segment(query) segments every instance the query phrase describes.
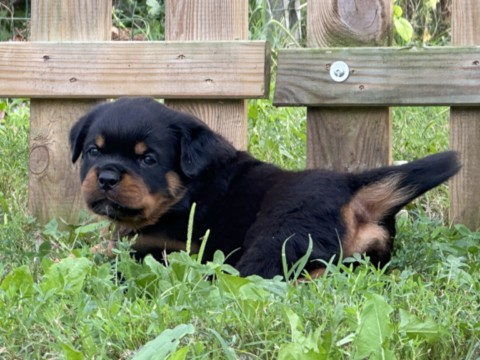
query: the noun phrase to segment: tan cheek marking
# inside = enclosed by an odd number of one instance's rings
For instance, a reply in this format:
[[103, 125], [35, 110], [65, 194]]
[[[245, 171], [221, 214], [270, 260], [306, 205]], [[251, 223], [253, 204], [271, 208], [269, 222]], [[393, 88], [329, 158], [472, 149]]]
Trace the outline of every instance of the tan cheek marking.
[[171, 171], [165, 175], [167, 186], [167, 194], [162, 193], [152, 194], [147, 194], [142, 201], [145, 205], [145, 210], [144, 212], [146, 220], [146, 224], [148, 225], [156, 223], [172, 206], [181, 200], [186, 193], [187, 189], [183, 186], [179, 177], [175, 172]]
[[182, 198], [186, 191], [183, 191], [179, 196], [175, 197], [166, 196], [162, 194], [157, 194], [149, 197], [148, 204], [145, 209], [144, 213], [148, 225], [153, 224], [157, 222], [164, 214], [168, 212], [168, 210]]
[[119, 202], [121, 205], [135, 209], [141, 209], [145, 207], [145, 198], [148, 198], [149, 194], [148, 188], [142, 179], [136, 176], [133, 176], [129, 174], [124, 174], [122, 178], [121, 182], [118, 188], [115, 192], [114, 200]]
[[135, 145], [134, 150], [135, 154], [140, 156], [145, 154], [148, 148], [146, 144], [142, 141], [143, 142], [139, 142]]
[[178, 174], [172, 171], [168, 171], [165, 176], [167, 184], [168, 191], [171, 196], [175, 198], [182, 197], [183, 197], [185, 190], [186, 190], [182, 183]]
[[88, 172], [85, 178], [82, 182], [81, 187], [81, 192], [84, 198], [85, 202], [87, 202], [87, 204], [93, 200], [95, 200], [99, 195], [97, 184], [97, 179], [96, 168], [91, 168]]
[[97, 135], [95, 139], [95, 143], [98, 148], [103, 148], [105, 144], [105, 138], [101, 135]]
[[162, 216], [175, 204], [182, 199], [186, 192], [186, 188], [182, 184], [178, 175], [172, 171], [165, 175], [167, 186], [164, 192], [160, 192], [155, 194], [151, 194], [145, 182], [139, 177], [128, 174], [124, 175], [118, 188], [109, 196], [115, 201], [122, 205], [130, 208], [143, 210], [143, 215], [134, 218], [122, 220], [122, 224], [138, 230], [145, 226], [154, 224]]

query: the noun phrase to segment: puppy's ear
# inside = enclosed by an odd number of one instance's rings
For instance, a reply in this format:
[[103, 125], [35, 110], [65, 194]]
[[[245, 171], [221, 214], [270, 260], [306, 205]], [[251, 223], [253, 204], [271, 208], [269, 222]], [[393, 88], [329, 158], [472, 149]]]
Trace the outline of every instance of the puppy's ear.
[[86, 136], [91, 125], [95, 117], [93, 112], [89, 112], [78, 120], [71, 129], [70, 134], [70, 145], [72, 156], [72, 162], [75, 163], [81, 155]]
[[214, 163], [226, 160], [233, 157], [236, 151], [233, 146], [222, 137], [211, 130], [205, 125], [196, 123], [181, 126], [181, 134], [180, 145], [181, 149], [180, 162], [181, 169], [186, 176], [191, 178], [197, 176]]

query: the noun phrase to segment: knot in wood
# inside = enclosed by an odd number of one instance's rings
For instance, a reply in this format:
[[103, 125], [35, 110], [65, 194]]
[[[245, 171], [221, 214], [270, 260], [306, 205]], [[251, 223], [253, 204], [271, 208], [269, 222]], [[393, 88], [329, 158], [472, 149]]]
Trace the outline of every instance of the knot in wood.
[[38, 175], [43, 173], [47, 170], [50, 161], [48, 148], [44, 145], [40, 145], [32, 148], [30, 152], [29, 168], [31, 173]]

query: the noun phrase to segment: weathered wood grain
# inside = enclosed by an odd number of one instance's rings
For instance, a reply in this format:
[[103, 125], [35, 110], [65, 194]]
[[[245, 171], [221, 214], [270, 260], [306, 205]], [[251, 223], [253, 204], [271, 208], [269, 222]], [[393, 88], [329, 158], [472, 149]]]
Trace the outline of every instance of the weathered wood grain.
[[[165, 1], [166, 19], [165, 30], [166, 40], [185, 41], [242, 40], [248, 40], [248, 0], [169, 0]], [[215, 130], [222, 134], [238, 148], [247, 149], [247, 100], [205, 101], [197, 101], [193, 102], [181, 100], [166, 100], [167, 104], [179, 110], [189, 112], [200, 118]], [[270, 68], [266, 63], [262, 70], [267, 77], [264, 82], [263, 94], [267, 96], [269, 88], [269, 78]], [[246, 79], [237, 76], [236, 80], [239, 85]], [[236, 71], [236, 65], [229, 68], [232, 72]], [[241, 54], [233, 55], [231, 57], [239, 57], [240, 63]], [[195, 97], [186, 96], [191, 99]], [[216, 98], [221, 99], [221, 95]]]
[[[63, 219], [67, 223], [76, 223], [79, 219], [79, 214], [83, 206], [77, 169], [72, 164], [69, 152], [68, 135], [71, 125], [76, 120], [95, 104], [97, 100], [64, 101], [33, 99], [31, 102], [30, 125], [29, 198], [29, 211], [41, 222], [46, 223], [55, 217]], [[100, 0], [32, 0], [31, 40], [36, 41], [47, 41], [58, 42], [52, 46], [61, 47], [59, 41], [105, 41], [110, 39], [112, 2]], [[16, 85], [9, 76], [25, 71], [27, 76], [33, 76], [25, 69], [25, 58], [17, 58], [13, 69], [5, 68], [3, 59], [9, 55], [5, 50], [11, 46], [38, 46], [34, 43], [22, 44], [1, 43], [0, 52], [0, 87], [7, 87], [6, 96], [23, 96], [13, 91]], [[46, 86], [53, 91], [53, 84], [48, 81], [48, 76], [39, 77], [35, 76], [28, 78], [30, 87], [27, 92]], [[44, 53], [29, 65], [33, 67], [41, 67], [40, 62], [49, 63], [42, 57], [48, 53]], [[69, 59], [72, 70], [82, 62], [72, 56]]]
[[199, 98], [236, 99], [265, 97], [268, 93], [269, 83], [268, 45], [263, 41], [212, 41], [210, 42], [38, 42], [27, 43], [15, 42], [0, 43], [0, 96], [40, 98], [102, 98], [133, 95], [138, 96], [142, 95], [169, 98]]
[[29, 210], [40, 222], [45, 223], [54, 218], [61, 218], [68, 224], [76, 223], [79, 219], [79, 212], [85, 208], [83, 199], [80, 193], [80, 182], [78, 172], [78, 163], [75, 167], [71, 161], [68, 140], [71, 124], [91, 108], [96, 102], [89, 100], [42, 100], [32, 101], [30, 115], [31, 120], [29, 160]]
[[235, 100], [169, 100], [167, 104], [179, 110], [192, 114], [206, 122], [214, 130], [221, 134], [239, 148], [246, 149], [247, 143], [247, 128], [246, 124], [247, 114], [247, 107], [243, 107], [243, 101]]
[[356, 108], [308, 108], [307, 112], [308, 116], [312, 110], [315, 114], [315, 118], [307, 122], [307, 167], [314, 167], [318, 165], [315, 160], [325, 168], [337, 171], [345, 172], [360, 171], [384, 165], [391, 156], [391, 147], [384, 147], [391, 142], [391, 134], [390, 127], [384, 125], [385, 109], [380, 107], [376, 108], [366, 108], [360, 107]]
[[[450, 190], [450, 217], [453, 222], [464, 224], [473, 230], [480, 230], [480, 141], [480, 108], [464, 107], [452, 107], [450, 117], [450, 143], [452, 149], [459, 151], [461, 161], [463, 165], [459, 173], [449, 182]], [[454, 0], [452, 11], [452, 44], [458, 46], [467, 46], [480, 45], [480, 2], [476, 0]], [[480, 93], [480, 46], [475, 61], [476, 73], [464, 86], [470, 91]], [[451, 80], [450, 76], [445, 82], [447, 87], [451, 86]], [[480, 100], [474, 105], [480, 105]]]
[[231, 0], [227, 1], [223, 0], [167, 0], [165, 3], [166, 6], [165, 25], [166, 40], [185, 41], [202, 41], [225, 40], [248, 40], [248, 0]]
[[391, 25], [392, 4], [390, 1], [378, 0], [321, 0], [323, 1], [309, 1], [307, 15], [307, 46], [312, 47], [332, 45], [345, 47], [352, 46], [377, 46], [388, 45], [391, 41]]
[[[275, 105], [350, 106], [421, 105], [480, 105], [480, 47], [457, 48], [451, 47], [439, 47], [437, 48], [373, 48], [309, 49], [283, 50], [279, 52], [277, 83], [274, 101]], [[336, 61], [344, 61], [349, 66], [350, 75], [346, 81], [339, 83], [332, 80], [329, 73], [330, 65]]]
[[[322, 102], [319, 107], [309, 107], [307, 113], [307, 166], [342, 170], [355, 171], [387, 164], [391, 161], [391, 132], [390, 109], [385, 107], [373, 109], [366, 108], [353, 111], [344, 107], [336, 108], [326, 108]], [[307, 41], [308, 47], [357, 46], [388, 44], [391, 24], [391, 0], [361, 0], [353, 2], [349, 0], [323, 0], [308, 2]], [[297, 70], [302, 68], [308, 72], [308, 77], [297, 77], [292, 84], [292, 78], [279, 77], [278, 71], [282, 71], [284, 65], [280, 61], [278, 65], [276, 88], [281, 87], [283, 93], [292, 98], [293, 102], [298, 101], [297, 92], [298, 86], [302, 87], [304, 82], [311, 83], [311, 79], [318, 76], [314, 68], [308, 68], [305, 64], [297, 63]], [[323, 84], [316, 82], [314, 92], [322, 90]], [[322, 71], [326, 71], [325, 64]]]

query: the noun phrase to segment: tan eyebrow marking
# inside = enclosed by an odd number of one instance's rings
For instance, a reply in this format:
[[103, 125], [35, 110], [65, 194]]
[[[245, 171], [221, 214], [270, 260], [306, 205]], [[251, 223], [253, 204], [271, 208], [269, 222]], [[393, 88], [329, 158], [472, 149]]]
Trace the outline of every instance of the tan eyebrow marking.
[[139, 142], [135, 145], [134, 150], [136, 155], [144, 155], [148, 148], [146, 144], [142, 141], [140, 142]]
[[101, 135], [97, 135], [95, 139], [95, 143], [98, 148], [103, 148], [105, 144], [105, 138]]

